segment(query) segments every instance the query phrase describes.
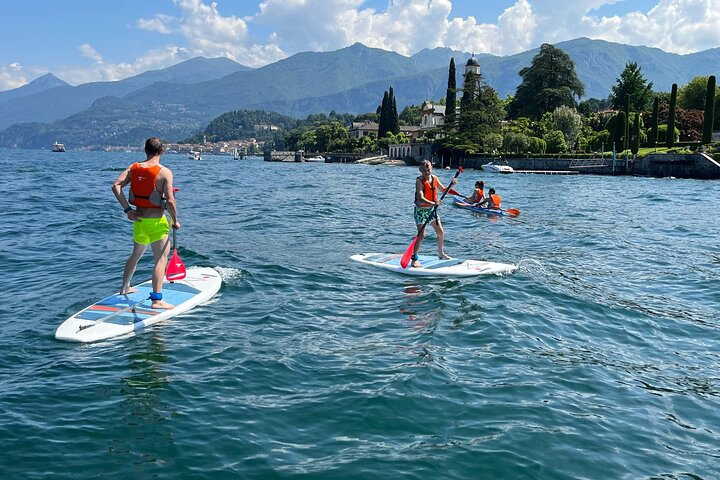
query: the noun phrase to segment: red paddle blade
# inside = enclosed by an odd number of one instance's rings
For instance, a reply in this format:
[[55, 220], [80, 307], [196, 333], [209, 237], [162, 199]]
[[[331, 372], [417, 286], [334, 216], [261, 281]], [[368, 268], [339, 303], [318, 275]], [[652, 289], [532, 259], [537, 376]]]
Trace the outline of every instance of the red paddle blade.
[[403, 269], [406, 269], [410, 263], [413, 252], [413, 250], [417, 241], [417, 235], [407, 249], [401, 258], [400, 264]]
[[463, 166], [458, 166], [458, 171], [461, 173], [464, 171], [462, 167]]
[[463, 195], [459, 193], [459, 192], [452, 188], [449, 188], [448, 191], [449, 194], [459, 196], [463, 196]]
[[506, 209], [506, 212], [513, 216], [517, 216], [520, 215], [520, 210], [515, 208], [508, 208], [510, 209]]
[[186, 269], [182, 261], [179, 257], [176, 249], [174, 249], [173, 254], [168, 264], [166, 272], [166, 279], [170, 281], [183, 280], [186, 276]]

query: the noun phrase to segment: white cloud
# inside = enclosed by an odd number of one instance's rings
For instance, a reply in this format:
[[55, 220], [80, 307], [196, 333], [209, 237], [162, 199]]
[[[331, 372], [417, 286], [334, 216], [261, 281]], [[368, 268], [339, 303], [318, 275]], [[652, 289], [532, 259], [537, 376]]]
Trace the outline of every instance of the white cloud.
[[161, 14], [157, 14], [152, 17], [154, 18], [146, 19], [141, 18], [137, 22], [137, 27], [143, 30], [164, 34], [170, 34], [174, 31], [173, 25], [177, 22], [177, 18], [167, 15]]
[[[301, 51], [325, 51], [343, 48], [356, 42], [409, 55], [426, 48], [445, 46], [462, 51], [508, 55], [534, 48], [545, 42], [554, 43], [583, 36], [627, 44], [654, 46], [674, 53], [687, 53], [720, 46], [720, 0], [659, 0], [656, 6], [648, 11], [631, 11], [622, 15], [602, 16], [603, 7], [614, 4], [633, 5], [629, 0], [513, 0], [495, 21], [480, 23], [473, 17], [451, 17], [453, 0], [388, 0], [385, 8], [368, 8], [365, 0], [259, 0], [257, 14], [244, 17], [223, 14], [221, 8], [231, 0], [172, 0], [177, 10], [171, 15], [162, 12], [136, 21], [135, 28], [164, 35], [171, 34], [184, 38], [182, 46], [170, 45], [154, 49], [127, 63], [106, 63], [101, 53], [88, 43], [78, 47], [82, 55], [92, 60], [94, 65], [85, 67], [71, 66], [53, 67], [53, 71], [72, 84], [95, 80], [117, 80], [151, 69], [163, 68], [195, 56], [225, 56], [250, 67], [259, 67]], [[0, 88], [11, 88], [27, 78], [34, 78], [29, 69], [7, 65], [0, 68]], [[33, 71], [42, 74], [48, 71], [36, 66]]]
[[96, 63], [99, 64], [103, 63], [102, 56], [89, 44], [81, 44], [78, 48], [84, 57], [88, 58], [92, 60]]

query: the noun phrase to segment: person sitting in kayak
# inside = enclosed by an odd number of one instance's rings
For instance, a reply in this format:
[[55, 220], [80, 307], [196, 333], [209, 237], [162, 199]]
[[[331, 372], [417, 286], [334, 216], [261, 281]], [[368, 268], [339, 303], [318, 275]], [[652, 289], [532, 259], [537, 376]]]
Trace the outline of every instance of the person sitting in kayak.
[[425, 230], [424, 226], [427, 220], [434, 229], [437, 237], [438, 255], [439, 259], [451, 259], [444, 251], [444, 230], [437, 214], [437, 208], [441, 203], [437, 194], [438, 190], [444, 192], [451, 187], [457, 182], [457, 178], [452, 179], [449, 186], [445, 187], [439, 180], [437, 176], [432, 175], [432, 163], [428, 160], [424, 160], [420, 162], [419, 168], [421, 175], [416, 178], [415, 197], [414, 218], [418, 231], [418, 235], [413, 250], [411, 267], [420, 268], [422, 267], [418, 260], [418, 252], [425, 235]]
[[484, 181], [476, 181], [474, 190], [473, 194], [469, 197], [465, 197], [464, 200], [467, 203], [476, 204], [483, 200], [485, 196], [484, 191]]
[[491, 188], [487, 197], [478, 203], [477, 206], [486, 208], [491, 209], [496, 209], [498, 210], [502, 208], [500, 206], [501, 202], [501, 196], [497, 195], [495, 189]]

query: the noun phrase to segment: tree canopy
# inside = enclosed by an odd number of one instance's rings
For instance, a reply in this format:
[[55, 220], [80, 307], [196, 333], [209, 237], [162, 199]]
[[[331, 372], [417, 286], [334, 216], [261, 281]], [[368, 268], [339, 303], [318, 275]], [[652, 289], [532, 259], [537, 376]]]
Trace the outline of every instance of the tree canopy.
[[523, 68], [519, 73], [522, 78], [522, 82], [518, 87], [509, 108], [509, 117], [514, 118], [524, 116], [534, 119], [538, 119], [546, 112], [552, 112], [556, 108], [563, 105], [574, 108], [578, 106], [576, 100], [584, 95], [584, 86], [577, 76], [572, 59], [563, 51], [549, 44], [543, 44], [540, 48], [540, 52], [533, 58], [531, 66]]
[[619, 78], [616, 79], [616, 84], [611, 87], [611, 92], [609, 99], [613, 108], [618, 110], [624, 108], [626, 100], [626, 95], [630, 94], [630, 110], [637, 112], [646, 111], [650, 106], [653, 96], [652, 88], [653, 82], [648, 82], [644, 77], [639, 66], [636, 62], [628, 62], [625, 67]]

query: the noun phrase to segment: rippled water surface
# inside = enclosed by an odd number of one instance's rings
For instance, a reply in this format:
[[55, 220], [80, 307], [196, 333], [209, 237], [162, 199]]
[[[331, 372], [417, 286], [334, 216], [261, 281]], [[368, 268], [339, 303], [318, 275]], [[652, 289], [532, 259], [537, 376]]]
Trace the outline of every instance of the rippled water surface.
[[[712, 479], [720, 477], [720, 246], [720, 182], [589, 176], [493, 175], [466, 169], [457, 189], [469, 193], [476, 178], [497, 189], [505, 205], [523, 210], [519, 218], [488, 218], [446, 205], [441, 207], [450, 255], [521, 264], [514, 275], [457, 281], [403, 276], [349, 261], [354, 252], [403, 252], [414, 236], [411, 205], [416, 167], [273, 163], [208, 156], [198, 163], [176, 154], [163, 157], [175, 174], [180, 212], [179, 253], [186, 265], [213, 266], [223, 274], [223, 286], [214, 302], [154, 327], [138, 336], [85, 345], [55, 341], [53, 332], [66, 317], [119, 288], [122, 266], [131, 248], [131, 227], [109, 189], [113, 179], [138, 156], [129, 154], [0, 150], [2, 300], [0, 311], [0, 479], [303, 478]], [[147, 253], [134, 279], [149, 279], [152, 262]], [[422, 253], [434, 253], [434, 234], [429, 234]], [[438, 171], [446, 184], [453, 172]]]

